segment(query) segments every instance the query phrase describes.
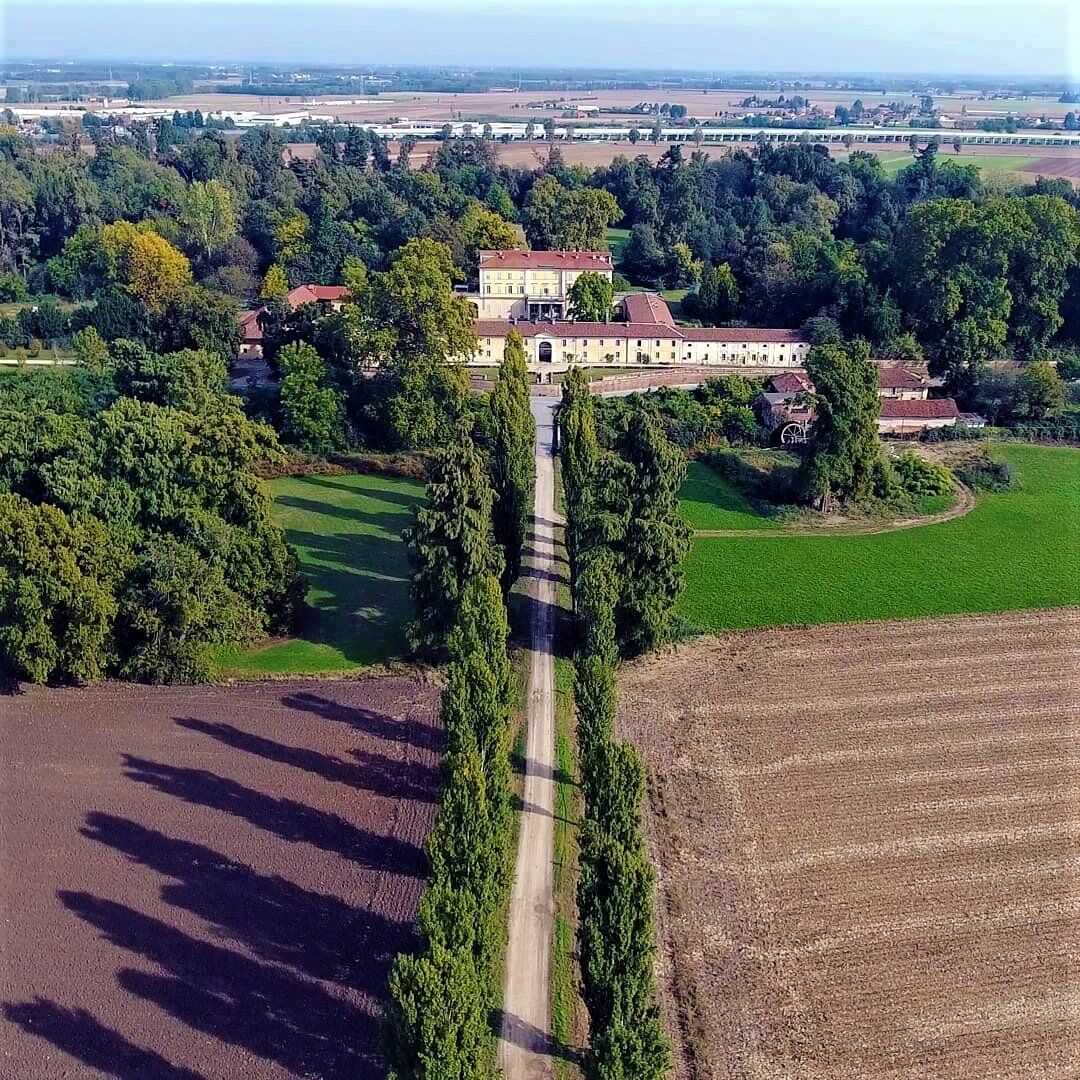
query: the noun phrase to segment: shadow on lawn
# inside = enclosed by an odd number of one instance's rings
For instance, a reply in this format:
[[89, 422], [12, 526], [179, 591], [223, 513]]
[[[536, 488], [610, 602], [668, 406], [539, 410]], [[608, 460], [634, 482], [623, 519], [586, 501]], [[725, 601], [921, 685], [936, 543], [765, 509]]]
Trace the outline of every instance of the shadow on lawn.
[[407, 653], [404, 625], [411, 611], [408, 592], [409, 570], [404, 544], [395, 537], [355, 533], [325, 535], [286, 529], [286, 540], [301, 553], [300, 573], [313, 600], [306, 601], [297, 625], [297, 637], [338, 649], [349, 661], [359, 664], [377, 663]]
[[280, 495], [274, 500], [277, 504], [321, 516], [362, 523], [385, 534], [395, 536], [412, 521], [412, 515], [402, 510], [387, 511], [356, 507], [346, 507], [291, 495]]
[[366, 498], [385, 503], [396, 504], [409, 509], [423, 501], [424, 495], [423, 481], [419, 480], [393, 479], [386, 482], [398, 484], [412, 483], [417, 485], [416, 493], [405, 492], [375, 487], [360, 487], [329, 476], [321, 475], [311, 475], [301, 478], [304, 484], [319, 488], [326, 488], [343, 491], [357, 498]]

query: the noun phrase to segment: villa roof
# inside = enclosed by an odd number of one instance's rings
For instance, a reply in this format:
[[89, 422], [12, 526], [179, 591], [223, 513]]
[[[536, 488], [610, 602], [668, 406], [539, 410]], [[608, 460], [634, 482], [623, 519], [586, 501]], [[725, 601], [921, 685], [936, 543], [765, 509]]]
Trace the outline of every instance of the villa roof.
[[613, 269], [611, 253], [598, 251], [532, 251], [517, 249], [500, 250], [482, 250], [478, 252], [480, 269], [544, 269], [609, 271]]
[[516, 330], [524, 337], [623, 339], [649, 339], [667, 341], [710, 342], [738, 344], [765, 343], [798, 343], [806, 340], [798, 331], [780, 328], [714, 327], [682, 327], [652, 322], [612, 322], [608, 323], [580, 321], [517, 321], [493, 319], [480, 319], [475, 322], [474, 329], [478, 336], [491, 338], [504, 337], [510, 330]]

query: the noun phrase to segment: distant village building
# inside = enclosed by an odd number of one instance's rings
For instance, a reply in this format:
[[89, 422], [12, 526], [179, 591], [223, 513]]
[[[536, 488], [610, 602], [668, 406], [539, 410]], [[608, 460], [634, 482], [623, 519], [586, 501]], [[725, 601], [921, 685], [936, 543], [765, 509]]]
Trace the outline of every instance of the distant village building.
[[[349, 297], [348, 287], [305, 284], [294, 288], [285, 295], [284, 300], [291, 312], [306, 304], [315, 304], [324, 310], [338, 310]], [[241, 341], [239, 359], [257, 359], [262, 356], [263, 332], [260, 317], [266, 310], [265, 305], [242, 313], [239, 319]]]

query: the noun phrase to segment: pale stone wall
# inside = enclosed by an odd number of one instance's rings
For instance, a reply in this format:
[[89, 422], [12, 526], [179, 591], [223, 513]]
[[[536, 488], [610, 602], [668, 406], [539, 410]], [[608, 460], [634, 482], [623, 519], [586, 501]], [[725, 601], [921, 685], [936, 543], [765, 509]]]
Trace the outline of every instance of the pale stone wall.
[[[802, 367], [809, 347], [807, 342], [690, 341], [664, 336], [648, 338], [624, 337], [620, 326], [617, 336], [565, 336], [545, 333], [523, 337], [526, 358], [532, 371], [564, 371], [572, 365], [600, 367], [606, 364], [623, 367], [644, 364], [656, 366], [702, 366], [733, 370], [757, 368], [788, 370]], [[505, 336], [481, 336], [477, 353], [466, 361], [474, 366], [496, 366], [502, 358]]]

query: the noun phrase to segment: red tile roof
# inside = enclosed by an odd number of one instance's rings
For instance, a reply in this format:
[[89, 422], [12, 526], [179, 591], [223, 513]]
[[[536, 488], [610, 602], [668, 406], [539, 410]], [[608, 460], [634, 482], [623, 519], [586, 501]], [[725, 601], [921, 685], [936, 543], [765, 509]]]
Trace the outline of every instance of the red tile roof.
[[482, 250], [478, 252], [480, 269], [548, 269], [609, 271], [613, 269], [611, 252], [594, 251], [531, 251], [511, 249], [507, 250]]
[[674, 325], [674, 319], [666, 302], [659, 295], [652, 293], [629, 293], [624, 298], [623, 305], [628, 323], [649, 323]]
[[901, 367], [890, 365], [878, 367], [878, 389], [924, 389], [927, 385], [926, 381], [919, 376]]
[[243, 312], [238, 318], [242, 340], [249, 343], [263, 340], [263, 330], [257, 319], [265, 309], [260, 307], [259, 309]]
[[792, 371], [780, 373], [771, 377], [770, 381], [773, 387], [774, 392], [781, 394], [793, 394], [813, 392], [814, 384], [804, 372]]
[[786, 329], [760, 328], [711, 328], [687, 327], [645, 322], [617, 322], [521, 321], [514, 323], [509, 320], [481, 319], [474, 323], [475, 332], [481, 337], [502, 337], [514, 328], [524, 337], [547, 336], [561, 338], [630, 338], [646, 340], [731, 343], [800, 343], [806, 341], [798, 331]]
[[955, 400], [950, 398], [938, 399], [909, 400], [893, 399], [882, 399], [880, 415], [882, 419], [942, 419], [955, 418], [960, 415]]
[[290, 307], [294, 309], [306, 303], [321, 302], [337, 302], [347, 299], [349, 295], [348, 287], [342, 286], [330, 286], [310, 284], [305, 284], [292, 289], [286, 296], [286, 300]]

